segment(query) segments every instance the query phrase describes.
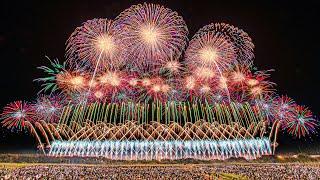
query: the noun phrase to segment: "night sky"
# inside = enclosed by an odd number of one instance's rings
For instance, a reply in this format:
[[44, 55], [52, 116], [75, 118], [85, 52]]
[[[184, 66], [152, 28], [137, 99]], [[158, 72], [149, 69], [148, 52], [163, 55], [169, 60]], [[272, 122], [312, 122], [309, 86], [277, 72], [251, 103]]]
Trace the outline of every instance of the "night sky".
[[[171, 1], [146, 1], [159, 3], [179, 13], [184, 19], [188, 25], [190, 38], [201, 27], [213, 22], [225, 22], [241, 28], [249, 34], [256, 46], [254, 64], [259, 70], [276, 69], [272, 73], [271, 80], [276, 83], [279, 94], [286, 94], [294, 99], [298, 103], [310, 107], [314, 114], [319, 116], [320, 111], [319, 104], [320, 100], [319, 91], [320, 76], [319, 71], [320, 64], [319, 35], [319, 16], [316, 3], [303, 1], [298, 3], [271, 1], [260, 3], [254, 1], [245, 3], [238, 1], [207, 1], [195, 0]], [[120, 0], [110, 1], [105, 0], [101, 1], [53, 1], [47, 2], [2, 0], [0, 7], [1, 18], [0, 27], [0, 65], [1, 95], [0, 104], [1, 108], [11, 101], [20, 100], [33, 101], [36, 97], [40, 85], [32, 80], [43, 76], [42, 72], [35, 67], [48, 64], [45, 55], [53, 59], [57, 57], [60, 61], [64, 60], [65, 42], [74, 29], [87, 20], [95, 18], [114, 18], [123, 10], [133, 5], [145, 1], [124, 1]], [[23, 133], [10, 133], [6, 130], [0, 128], [0, 150], [15, 149], [35, 149], [36, 144], [33, 138]], [[294, 150], [318, 146], [320, 141], [318, 136], [301, 140], [295, 139], [280, 133], [280, 145], [279, 150]]]

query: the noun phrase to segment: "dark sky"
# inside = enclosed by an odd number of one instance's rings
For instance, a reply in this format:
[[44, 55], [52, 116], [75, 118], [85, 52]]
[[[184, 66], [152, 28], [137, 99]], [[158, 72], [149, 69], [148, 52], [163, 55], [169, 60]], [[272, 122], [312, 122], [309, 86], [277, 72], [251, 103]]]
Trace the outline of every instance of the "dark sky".
[[[319, 104], [320, 100], [318, 85], [320, 81], [319, 69], [320, 65], [320, 55], [319, 30], [317, 26], [319, 19], [318, 6], [314, 2], [301, 1], [296, 3], [292, 2], [267, 1], [263, 2], [257, 1], [211, 1], [191, 0], [171, 1], [147, 1], [156, 2], [176, 11], [183, 17], [187, 24], [190, 32], [189, 38], [201, 27], [212, 22], [225, 22], [241, 28], [251, 36], [255, 45], [255, 64], [260, 70], [275, 69], [271, 77], [276, 84], [279, 94], [286, 94], [294, 99], [300, 104], [309, 106], [317, 116], [320, 112]], [[33, 80], [43, 75], [36, 67], [49, 64], [44, 55], [62, 60], [64, 56], [65, 42], [72, 31], [83, 22], [90, 19], [102, 17], [113, 19], [123, 10], [134, 4], [140, 3], [144, 1], [124, 1], [120, 0], [110, 1], [105, 0], [99, 1], [53, 1], [47, 2], [2, 0], [0, 4], [1, 9], [0, 36], [0, 51], [1, 67], [0, 76], [1, 84], [0, 103], [1, 107], [14, 100], [34, 100], [39, 87]], [[15, 135], [1, 132], [0, 144], [4, 144], [8, 147], [16, 147], [33, 146], [31, 139], [21, 135]], [[293, 140], [284, 135], [280, 140], [280, 148], [295, 148], [310, 145], [315, 141], [320, 141], [316, 135], [310, 140]]]

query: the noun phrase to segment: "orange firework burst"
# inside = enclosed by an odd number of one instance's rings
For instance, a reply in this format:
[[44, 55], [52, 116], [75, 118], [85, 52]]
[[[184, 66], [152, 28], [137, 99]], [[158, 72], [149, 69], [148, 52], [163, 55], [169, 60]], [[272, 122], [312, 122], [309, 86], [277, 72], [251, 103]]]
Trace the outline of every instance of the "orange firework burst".
[[249, 88], [249, 93], [252, 97], [253, 99], [260, 98], [264, 96], [269, 96], [273, 94], [274, 92], [274, 87], [273, 89], [274, 83], [267, 81], [256, 81], [259, 83], [250, 87]]
[[[232, 84], [237, 85], [243, 85], [246, 81], [248, 78], [248, 77], [252, 76], [250, 69], [250, 65], [246, 64], [236, 64], [236, 66], [229, 72]], [[249, 83], [250, 85], [250, 82]]]
[[60, 88], [61, 89], [67, 91], [81, 91], [85, 89], [86, 88], [88, 84], [87, 80], [86, 75], [83, 75], [76, 72], [70, 72], [66, 71], [61, 73], [56, 76], [57, 83]]

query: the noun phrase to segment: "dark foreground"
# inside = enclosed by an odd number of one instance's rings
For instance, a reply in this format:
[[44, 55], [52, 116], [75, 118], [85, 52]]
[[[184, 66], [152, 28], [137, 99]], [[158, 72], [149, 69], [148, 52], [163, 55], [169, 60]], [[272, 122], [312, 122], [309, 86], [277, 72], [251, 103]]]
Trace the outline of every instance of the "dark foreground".
[[225, 164], [221, 163], [217, 164], [186, 164], [188, 165], [178, 164], [173, 165], [167, 164], [163, 165], [157, 164], [153, 165], [149, 164], [124, 165], [96, 165], [48, 164], [29, 164], [19, 165], [15, 167], [9, 166], [5, 164], [0, 164], [0, 179], [128, 179], [190, 179], [215, 179], [225, 173], [237, 175], [243, 179], [312, 179], [318, 179], [320, 176], [320, 164], [316, 163], [304, 164], [300, 163], [280, 164], [275, 163], [271, 164], [244, 163], [234, 164]]

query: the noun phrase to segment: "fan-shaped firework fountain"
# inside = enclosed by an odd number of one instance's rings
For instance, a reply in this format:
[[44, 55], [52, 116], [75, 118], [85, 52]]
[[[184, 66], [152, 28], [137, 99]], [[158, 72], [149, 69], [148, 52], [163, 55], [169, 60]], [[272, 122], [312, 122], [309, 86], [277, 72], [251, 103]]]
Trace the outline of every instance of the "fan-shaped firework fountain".
[[186, 158], [205, 159], [223, 159], [234, 157], [255, 158], [274, 153], [279, 128], [299, 138], [314, 132], [318, 123], [307, 108], [297, 105], [291, 98], [277, 95], [274, 89], [275, 84], [269, 81], [268, 71], [253, 71], [254, 46], [249, 35], [242, 30], [224, 23], [214, 23], [201, 28], [188, 43], [188, 29], [182, 17], [172, 10], [159, 5], [145, 3], [133, 6], [121, 13], [115, 20], [103, 19], [89, 20], [75, 30], [67, 41], [66, 54], [66, 62], [61, 64], [56, 60], [50, 62], [52, 67], [41, 66], [40, 68], [50, 76], [37, 79], [42, 85], [41, 93], [49, 93], [49, 95], [42, 95], [33, 103], [17, 101], [6, 106], [2, 114], [2, 125], [9, 128], [27, 128], [36, 138], [43, 152], [53, 156], [102, 156], [114, 159], [182, 159]]

